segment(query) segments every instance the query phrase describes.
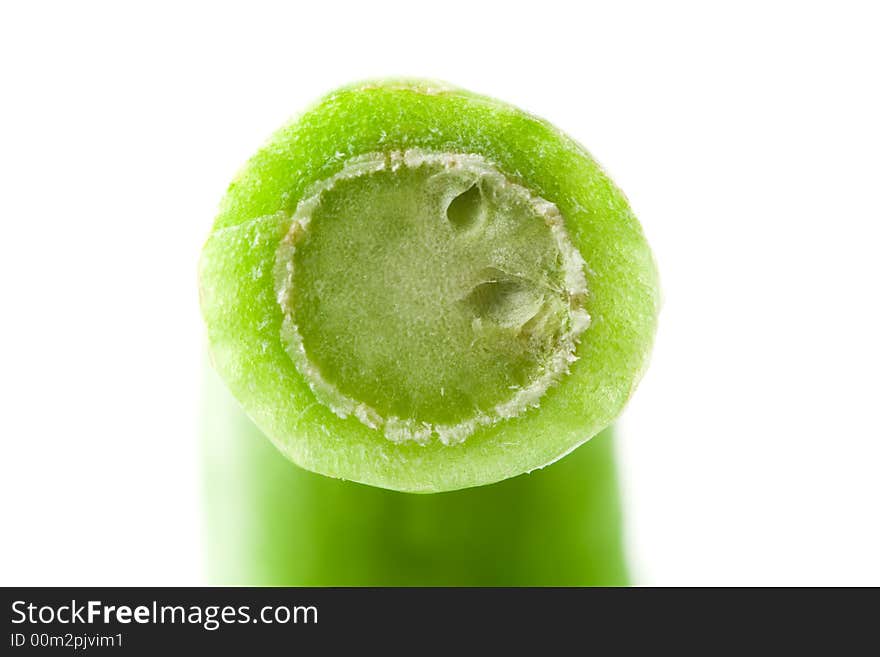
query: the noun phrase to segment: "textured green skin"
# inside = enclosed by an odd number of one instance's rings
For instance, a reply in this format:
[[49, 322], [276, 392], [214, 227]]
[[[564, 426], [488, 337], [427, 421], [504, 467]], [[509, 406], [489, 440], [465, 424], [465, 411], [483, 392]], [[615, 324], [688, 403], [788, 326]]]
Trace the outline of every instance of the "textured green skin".
[[208, 374], [205, 444], [208, 523], [206, 541], [210, 581], [215, 584], [329, 586], [433, 586], [626, 585], [628, 581], [621, 536], [621, 518], [610, 428], [563, 460], [543, 470], [489, 486], [432, 495], [410, 495], [327, 478], [291, 466], [250, 421], [213, 373]]
[[[437, 492], [487, 484], [543, 467], [570, 452], [612, 422], [632, 393], [647, 363], [659, 305], [655, 264], [640, 227], [623, 196], [584, 148], [545, 122], [508, 105], [460, 90], [436, 91], [434, 83], [393, 81], [361, 84], [335, 91], [272, 137], [232, 183], [203, 253], [201, 264], [201, 297], [214, 365], [247, 413], [285, 455], [308, 471], [402, 491]], [[409, 148], [481, 154], [495, 164], [506, 176], [560, 207], [570, 238], [586, 259], [591, 325], [583, 335], [570, 373], [544, 394], [539, 408], [476, 431], [464, 444], [448, 447], [436, 441], [426, 446], [393, 443], [352, 416], [342, 420], [318, 402], [284, 350], [280, 335], [282, 314], [275, 297], [273, 271], [276, 248], [289, 227], [289, 216], [308, 186], [337, 172], [347, 158], [369, 152]]]

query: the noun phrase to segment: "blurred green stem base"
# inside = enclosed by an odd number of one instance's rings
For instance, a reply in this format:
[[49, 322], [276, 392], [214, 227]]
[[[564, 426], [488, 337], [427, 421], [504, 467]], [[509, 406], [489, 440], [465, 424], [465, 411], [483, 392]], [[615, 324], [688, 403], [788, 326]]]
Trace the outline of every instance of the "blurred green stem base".
[[295, 586], [524, 586], [627, 585], [628, 579], [623, 549], [620, 502], [615, 469], [612, 431], [608, 429], [557, 463], [539, 471], [485, 487], [428, 495], [398, 493], [314, 475], [288, 462], [245, 415], [212, 370], [206, 376], [203, 434], [207, 516], [205, 547], [211, 584]]

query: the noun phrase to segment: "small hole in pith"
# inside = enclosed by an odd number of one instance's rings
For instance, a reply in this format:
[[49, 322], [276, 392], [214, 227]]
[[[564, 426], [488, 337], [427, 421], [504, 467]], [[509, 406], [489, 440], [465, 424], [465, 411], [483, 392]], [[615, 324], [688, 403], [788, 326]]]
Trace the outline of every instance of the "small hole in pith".
[[450, 203], [446, 211], [447, 217], [450, 222], [455, 228], [462, 229], [470, 227], [477, 223], [483, 212], [483, 199], [482, 192], [478, 184], [475, 183], [467, 190], [453, 199]]
[[514, 276], [509, 276], [496, 270], [490, 279], [475, 286], [463, 301], [470, 309], [474, 316], [508, 328], [521, 327], [538, 313], [543, 303], [543, 295], [526, 281]]

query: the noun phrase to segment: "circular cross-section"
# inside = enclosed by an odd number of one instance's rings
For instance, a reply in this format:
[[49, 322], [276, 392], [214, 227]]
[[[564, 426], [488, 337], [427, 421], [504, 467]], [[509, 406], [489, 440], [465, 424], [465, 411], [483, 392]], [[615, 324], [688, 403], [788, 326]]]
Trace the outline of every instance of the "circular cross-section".
[[409, 150], [352, 157], [339, 173], [315, 185], [296, 207], [289, 232], [276, 253], [276, 292], [284, 313], [283, 336], [288, 353], [316, 396], [342, 418], [352, 414], [393, 441], [428, 442], [435, 436], [448, 445], [465, 440], [477, 427], [515, 416], [538, 404], [545, 390], [568, 371], [580, 335], [590, 323], [584, 304], [587, 292], [583, 258], [570, 243], [557, 207], [515, 183], [478, 155]]

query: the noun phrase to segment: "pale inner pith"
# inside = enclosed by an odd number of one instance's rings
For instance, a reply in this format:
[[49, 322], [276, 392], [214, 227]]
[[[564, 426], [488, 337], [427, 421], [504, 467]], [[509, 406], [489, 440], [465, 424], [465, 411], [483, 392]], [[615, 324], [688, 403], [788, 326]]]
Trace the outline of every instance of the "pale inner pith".
[[339, 173], [317, 184], [296, 207], [288, 233], [277, 253], [276, 288], [284, 315], [283, 340], [293, 362], [320, 401], [342, 417], [352, 416], [396, 442], [413, 441], [424, 444], [436, 437], [446, 444], [460, 443], [480, 427], [525, 413], [569, 370], [580, 335], [590, 323], [584, 304], [587, 292], [583, 260], [568, 238], [558, 207], [508, 179], [480, 155], [410, 151], [367, 154], [349, 160]]

